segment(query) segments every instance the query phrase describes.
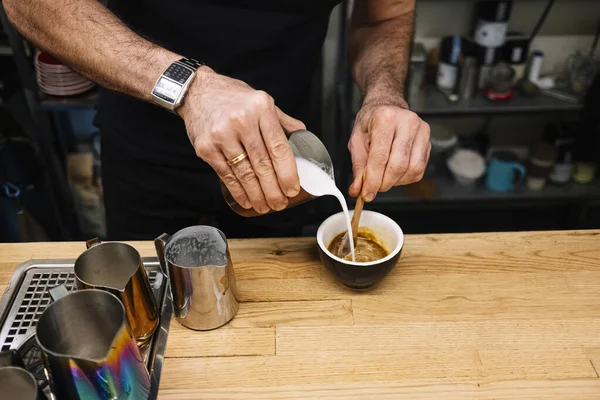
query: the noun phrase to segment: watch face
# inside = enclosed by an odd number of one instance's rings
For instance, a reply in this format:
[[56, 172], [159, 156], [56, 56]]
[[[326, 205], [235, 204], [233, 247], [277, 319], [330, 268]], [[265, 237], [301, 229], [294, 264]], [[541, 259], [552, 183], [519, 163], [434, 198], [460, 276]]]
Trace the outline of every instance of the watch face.
[[153, 91], [153, 94], [169, 102], [174, 104], [181, 90], [182, 86], [168, 79], [161, 77], [157, 83]]

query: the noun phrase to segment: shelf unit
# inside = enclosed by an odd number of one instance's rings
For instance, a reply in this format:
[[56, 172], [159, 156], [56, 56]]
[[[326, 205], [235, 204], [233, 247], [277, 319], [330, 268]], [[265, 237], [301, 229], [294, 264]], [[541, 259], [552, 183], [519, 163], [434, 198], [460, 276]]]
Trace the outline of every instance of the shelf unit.
[[379, 193], [372, 205], [391, 204], [425, 203], [460, 202], [483, 202], [545, 200], [552, 199], [569, 201], [577, 199], [600, 200], [600, 180], [596, 180], [586, 184], [569, 183], [564, 185], [556, 185], [548, 182], [542, 190], [536, 191], [530, 190], [523, 184], [518, 185], [514, 191], [498, 193], [488, 190], [481, 181], [473, 187], [461, 185], [448, 176], [440, 176], [433, 178], [425, 178], [424, 182], [431, 182], [435, 187], [435, 194], [430, 198], [416, 197], [410, 194], [408, 189], [404, 187], [395, 187], [385, 193]]
[[80, 237], [80, 231], [73, 198], [66, 175], [66, 148], [63, 138], [58, 134], [51, 114], [41, 107], [41, 97], [37, 83], [32, 58], [33, 53], [31, 44], [15, 30], [10, 23], [2, 5], [0, 3], [0, 21], [9, 41], [1, 43], [0, 54], [6, 56], [11, 56], [19, 73], [21, 90], [12, 95], [5, 106], [17, 120], [27, 124], [29, 128], [29, 138], [39, 150], [37, 161], [40, 167], [43, 195], [49, 219], [45, 228], [50, 240], [73, 240]]
[[76, 108], [92, 108], [96, 106], [99, 96], [99, 89], [95, 88], [88, 92], [79, 95], [66, 97], [49, 95], [41, 93], [38, 108], [45, 111], [67, 111]]
[[422, 116], [450, 116], [475, 114], [482, 115], [497, 115], [501, 114], [561, 112], [572, 112], [581, 110], [582, 104], [578, 101], [569, 101], [543, 93], [535, 97], [524, 97], [517, 94], [514, 98], [504, 101], [492, 101], [486, 98], [484, 94], [480, 94], [470, 99], [461, 99], [455, 103], [450, 102], [447, 98], [441, 91], [434, 87], [426, 87], [414, 98], [409, 99], [410, 108], [414, 112]]

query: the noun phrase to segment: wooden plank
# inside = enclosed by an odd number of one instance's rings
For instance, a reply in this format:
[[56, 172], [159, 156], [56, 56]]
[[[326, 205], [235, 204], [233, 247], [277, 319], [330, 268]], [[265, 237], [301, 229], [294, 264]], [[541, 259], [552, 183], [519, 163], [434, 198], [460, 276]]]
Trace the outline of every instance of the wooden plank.
[[229, 388], [197, 389], [179, 388], [165, 389], [161, 386], [158, 398], [169, 400], [194, 400], [198, 399], [211, 400], [313, 400], [317, 399], [328, 400], [429, 400], [433, 399], [454, 400], [522, 400], [526, 399], [547, 400], [597, 400], [600, 392], [600, 379], [581, 379], [579, 380], [528, 380], [481, 383], [434, 384], [424, 385], [419, 382], [404, 381], [398, 382], [374, 382], [295, 386], [287, 385], [272, 387]]
[[600, 347], [586, 347], [586, 353], [590, 361], [590, 362], [594, 368], [598, 377], [600, 377]]
[[470, 322], [409, 322], [397, 325], [377, 326], [288, 327], [281, 327], [276, 330], [277, 355], [334, 354], [356, 354], [358, 348], [361, 354], [394, 354], [398, 352], [452, 348], [475, 349], [494, 349], [515, 348], [542, 352], [546, 349], [589, 347], [600, 346], [600, 318], [596, 319], [540, 320], [494, 320]]
[[555, 348], [553, 346], [540, 344], [540, 348], [519, 348], [508, 346], [504, 348], [488, 348], [475, 350], [480, 373], [480, 380], [485, 381], [517, 380], [526, 379], [564, 379], [597, 378], [597, 375], [587, 356], [583, 347]]
[[323, 385], [364, 382], [400, 382], [407, 380], [423, 385], [529, 379], [569, 379], [596, 378], [596, 374], [587, 357], [583, 348], [549, 349], [540, 352], [511, 348], [506, 349], [469, 351], [460, 349], [406, 351], [383, 355], [363, 354], [358, 347], [355, 354], [326, 355], [314, 354], [266, 357], [221, 357], [200, 359], [186, 358], [166, 359], [164, 373], [161, 383], [162, 389], [176, 389], [184, 387], [190, 389], [269, 387], [284, 385]]
[[177, 320], [172, 320], [166, 350], [166, 357], [214, 357], [270, 355], [275, 355], [275, 328], [245, 328], [227, 329], [223, 328], [207, 331], [196, 331], [183, 327]]
[[561, 272], [526, 274], [507, 273], [502, 275], [481, 273], [473, 275], [451, 274], [436, 276], [409, 276], [402, 279], [384, 281], [380, 287], [366, 296], [357, 296], [352, 298], [355, 321], [357, 325], [394, 324], [405, 321], [455, 321], [484, 320], [494, 318], [557, 318], [562, 319], [575, 318], [600, 317], [600, 291], [597, 287], [600, 277], [600, 270], [596, 272]]
[[258, 327], [307, 326], [352, 325], [353, 321], [352, 309], [350, 300], [325, 300], [323, 301], [300, 301], [278, 302], [250, 302], [240, 303], [240, 308], [234, 319], [227, 325], [234, 328], [251, 327]]
[[299, 301], [321, 300], [350, 299], [356, 294], [335, 281], [333, 277], [329, 276], [321, 278], [305, 278], [280, 280], [276, 279], [259, 279], [253, 280], [237, 281], [238, 297], [240, 301], [249, 302]]
[[170, 337], [177, 337], [176, 341], [169, 340], [166, 357], [196, 357], [270, 355], [275, 355], [275, 326], [308, 326], [349, 325], [353, 323], [350, 301], [341, 301], [320, 301], [265, 303], [240, 303], [240, 309], [232, 321], [219, 329], [208, 331], [195, 331], [184, 327], [174, 319], [171, 324]]
[[574, 379], [572, 380], [526, 380], [491, 382], [480, 385], [480, 391], [478, 399], [483, 400], [521, 400], [525, 399], [546, 400], [598, 400], [600, 392], [600, 379]]
[[478, 388], [475, 383], [439, 384], [426, 385], [402, 381], [403, 382], [373, 382], [351, 383], [320, 385], [284, 385], [273, 387], [227, 388], [201, 389], [165, 389], [161, 386], [159, 394], [159, 399], [176, 400], [194, 400], [198, 399], [215, 400], [230, 400], [234, 399], [243, 400], [264, 399], [275, 400], [313, 400], [317, 399], [330, 400], [370, 400], [374, 399], [383, 400], [428, 400], [433, 399], [456, 400], [472, 400], [476, 399]]
[[396, 382], [404, 380], [418, 381], [422, 384], [432, 384], [466, 382], [478, 376], [475, 358], [473, 352], [460, 350], [448, 351], [410, 352], [394, 355], [361, 355], [358, 349], [355, 355], [317, 355], [313, 354], [301, 356], [230, 357], [194, 358], [169, 358], [165, 360], [161, 385], [161, 389], [165, 390], [185, 388], [190, 390], [199, 389], [224, 388], [271, 387], [285, 385], [324, 385], [363, 382]]

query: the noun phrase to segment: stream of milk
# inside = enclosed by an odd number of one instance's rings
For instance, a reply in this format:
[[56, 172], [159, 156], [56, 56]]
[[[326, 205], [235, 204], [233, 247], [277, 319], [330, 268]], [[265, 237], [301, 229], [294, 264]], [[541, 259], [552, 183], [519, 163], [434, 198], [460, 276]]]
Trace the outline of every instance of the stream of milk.
[[[344, 212], [349, 237], [352, 238], [352, 231], [350, 215], [348, 209], [344, 196], [340, 190], [336, 187], [335, 182], [327, 172], [317, 164], [303, 158], [296, 157], [296, 163], [301, 187], [307, 192], [314, 196], [332, 195], [337, 198]], [[349, 241], [352, 257], [352, 261], [355, 261], [355, 253], [353, 240], [351, 238]]]

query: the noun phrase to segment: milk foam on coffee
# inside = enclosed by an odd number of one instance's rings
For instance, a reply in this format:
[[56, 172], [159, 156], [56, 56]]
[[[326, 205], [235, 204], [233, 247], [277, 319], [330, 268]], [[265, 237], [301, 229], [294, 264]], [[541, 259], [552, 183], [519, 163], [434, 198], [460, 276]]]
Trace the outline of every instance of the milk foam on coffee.
[[[316, 164], [303, 158], [296, 157], [296, 163], [301, 187], [311, 195], [316, 196], [331, 195], [336, 197], [340, 203], [344, 213], [349, 237], [352, 237], [352, 233], [351, 222], [347, 204], [343, 195], [340, 190], [336, 187], [335, 182], [327, 172]], [[353, 240], [349, 240], [350, 248], [352, 257], [352, 261], [355, 261], [355, 252]]]

